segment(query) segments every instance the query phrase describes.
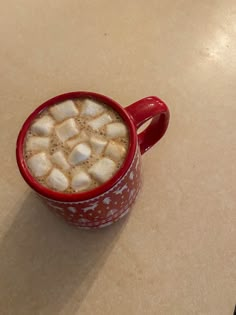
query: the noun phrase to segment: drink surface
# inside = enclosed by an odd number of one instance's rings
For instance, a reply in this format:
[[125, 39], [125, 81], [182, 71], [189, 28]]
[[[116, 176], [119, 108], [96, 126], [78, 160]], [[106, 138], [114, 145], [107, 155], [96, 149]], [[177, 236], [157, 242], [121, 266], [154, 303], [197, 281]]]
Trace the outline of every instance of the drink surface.
[[76, 193], [91, 190], [103, 184], [116, 174], [122, 165], [126, 157], [129, 145], [129, 137], [127, 128], [123, 120], [118, 113], [106, 105], [88, 98], [86, 99], [77, 99], [69, 100], [56, 104], [41, 112], [31, 125], [27, 133], [24, 144], [24, 156], [27, 165], [32, 175], [40, 184], [49, 188], [49, 189], [66, 193]]

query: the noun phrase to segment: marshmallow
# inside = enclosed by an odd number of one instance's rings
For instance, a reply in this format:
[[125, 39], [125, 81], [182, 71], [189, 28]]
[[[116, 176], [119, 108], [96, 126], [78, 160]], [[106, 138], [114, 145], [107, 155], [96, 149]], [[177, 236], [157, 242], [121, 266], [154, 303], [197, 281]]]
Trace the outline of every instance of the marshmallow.
[[67, 100], [57, 105], [50, 107], [50, 112], [56, 121], [60, 122], [61, 121], [65, 120], [65, 119], [77, 116], [79, 113], [78, 109], [77, 108], [72, 100]]
[[81, 115], [84, 116], [93, 116], [91, 117], [97, 116], [103, 112], [104, 111], [104, 107], [101, 105], [97, 103], [90, 99], [86, 99], [83, 104], [81, 111]]
[[28, 138], [26, 144], [26, 150], [29, 151], [39, 151], [44, 150], [49, 148], [50, 140], [48, 137], [39, 137], [33, 136]]
[[107, 143], [107, 141], [99, 137], [93, 135], [92, 137], [91, 135], [90, 141], [91, 147], [92, 145], [92, 150], [97, 154], [101, 154], [103, 151]]
[[115, 122], [115, 123], [108, 124], [106, 127], [106, 134], [109, 138], [113, 138], [124, 137], [127, 135], [127, 128], [124, 124], [119, 122]]
[[103, 183], [110, 179], [114, 174], [116, 170], [116, 165], [113, 160], [112, 160], [108, 158], [102, 158], [91, 167], [89, 168], [88, 172], [97, 180], [101, 183]]
[[88, 124], [92, 129], [96, 130], [102, 127], [108, 123], [110, 123], [112, 120], [111, 116], [109, 114], [105, 113], [100, 116], [94, 119], [89, 121]]
[[27, 160], [27, 164], [34, 176], [38, 177], [46, 175], [50, 170], [52, 166], [52, 165], [46, 154], [43, 152], [36, 154]]
[[113, 141], [110, 141], [107, 146], [105, 151], [105, 155], [116, 161], [117, 161], [121, 160], [124, 156], [126, 152], [126, 150], [124, 146], [120, 144]]
[[90, 177], [85, 171], [79, 170], [73, 177], [72, 179], [71, 186], [76, 192], [79, 191], [81, 191], [87, 189], [90, 185], [92, 181]]
[[91, 149], [89, 145], [85, 143], [81, 143], [76, 146], [75, 147], [70, 154], [68, 159], [70, 164], [72, 165], [76, 165], [81, 163], [85, 161], [90, 157], [91, 153]]
[[31, 129], [34, 134], [44, 136], [48, 136], [52, 131], [54, 125], [54, 121], [50, 116], [46, 115], [37, 120], [32, 124]]
[[63, 142], [64, 142], [70, 138], [78, 134], [79, 132], [79, 131], [74, 119], [72, 118], [70, 118], [59, 125], [55, 127], [55, 131], [59, 139]]
[[68, 170], [70, 167], [70, 166], [65, 157], [63, 152], [62, 151], [58, 151], [51, 155], [51, 161], [60, 168], [64, 170]]
[[49, 175], [46, 180], [47, 185], [51, 188], [58, 191], [63, 191], [67, 189], [69, 185], [69, 183], [68, 179], [59, 169], [55, 168], [54, 168]]
[[89, 138], [87, 134], [83, 129], [77, 137], [67, 141], [66, 143], [69, 147], [71, 150], [76, 144], [87, 141]]

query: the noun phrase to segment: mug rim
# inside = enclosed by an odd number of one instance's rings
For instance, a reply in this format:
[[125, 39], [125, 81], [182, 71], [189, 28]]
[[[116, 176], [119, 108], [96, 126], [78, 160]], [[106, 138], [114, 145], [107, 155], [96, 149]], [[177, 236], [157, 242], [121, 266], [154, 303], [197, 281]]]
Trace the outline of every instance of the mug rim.
[[[104, 95], [95, 92], [83, 91], [77, 91], [73, 92], [70, 92], [58, 95], [46, 101], [36, 108], [28, 117], [23, 124], [18, 135], [16, 147], [16, 158], [19, 170], [26, 183], [34, 190], [43, 197], [56, 201], [71, 202], [77, 202], [91, 199], [104, 193], [113, 187], [127, 172], [133, 160], [135, 154], [137, 143], [137, 134], [135, 126], [127, 111], [118, 103], [112, 99]], [[74, 99], [77, 98], [91, 98], [111, 107], [122, 117], [129, 131], [129, 145], [127, 155], [120, 169], [116, 172], [114, 176], [103, 184], [95, 188], [88, 191], [77, 193], [66, 193], [54, 191], [40, 184], [31, 174], [25, 161], [23, 152], [25, 137], [28, 130], [32, 122], [42, 111], [51, 106], [69, 99]]]

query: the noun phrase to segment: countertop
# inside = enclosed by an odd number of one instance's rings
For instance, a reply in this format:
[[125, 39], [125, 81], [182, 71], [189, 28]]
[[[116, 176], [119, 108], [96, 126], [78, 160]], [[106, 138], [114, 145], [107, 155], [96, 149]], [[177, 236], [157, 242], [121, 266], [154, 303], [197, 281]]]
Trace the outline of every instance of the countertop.
[[[1, 200], [0, 223], [0, 315], [7, 315], [121, 315], [191, 315], [232, 315], [236, 301], [236, 127], [236, 2], [232, 0], [178, 1], [165, 0], [135, 1], [82, 0], [14, 1], [0, 1], [0, 32], [1, 36], [0, 57], [1, 132], [0, 195]], [[148, 95], [157, 95], [167, 103], [171, 112], [170, 126], [164, 138], [143, 156], [144, 185], [130, 215], [111, 227], [95, 232], [82, 231], [68, 226], [48, 211], [25, 183], [18, 172], [15, 159], [15, 141], [21, 125], [34, 108], [53, 96], [66, 92], [79, 90], [95, 91], [109, 96], [125, 106]]]

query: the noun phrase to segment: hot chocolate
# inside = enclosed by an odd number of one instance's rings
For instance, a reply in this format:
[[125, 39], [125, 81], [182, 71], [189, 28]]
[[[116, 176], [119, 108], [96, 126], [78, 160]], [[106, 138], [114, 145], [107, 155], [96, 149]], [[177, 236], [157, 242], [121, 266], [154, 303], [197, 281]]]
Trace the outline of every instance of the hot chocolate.
[[68, 100], [54, 105], [43, 111], [32, 123], [27, 133], [24, 146], [24, 156], [29, 169], [33, 177], [41, 184], [52, 190], [68, 193], [74, 193], [86, 191], [96, 188], [112, 178], [122, 165], [127, 154], [129, 143], [129, 137], [128, 130], [123, 120], [118, 113], [111, 108], [104, 104], [99, 103], [92, 99], [78, 99]]

